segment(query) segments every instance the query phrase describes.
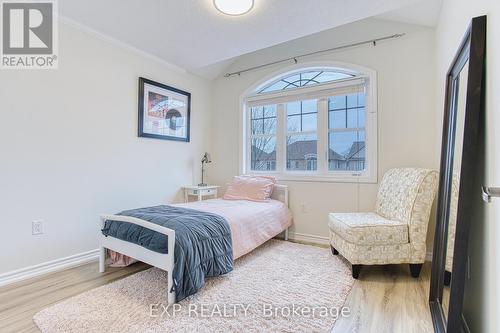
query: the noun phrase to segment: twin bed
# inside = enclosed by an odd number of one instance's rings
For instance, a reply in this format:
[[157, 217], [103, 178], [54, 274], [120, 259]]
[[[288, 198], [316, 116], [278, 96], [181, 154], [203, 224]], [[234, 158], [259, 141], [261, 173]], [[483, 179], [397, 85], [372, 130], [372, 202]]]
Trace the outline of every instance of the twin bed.
[[164, 206], [160, 206], [122, 212], [118, 215], [102, 215], [100, 225], [102, 232], [99, 237], [100, 243], [100, 253], [99, 268], [100, 272], [105, 272], [107, 252], [110, 250], [146, 263], [164, 270], [168, 272], [168, 293], [167, 300], [170, 305], [188, 296], [203, 286], [205, 277], [221, 275], [230, 271], [234, 260], [250, 252], [270, 239], [283, 232], [288, 240], [288, 228], [291, 224], [291, 216], [288, 206], [288, 187], [283, 185], [274, 185], [270, 200], [263, 202], [244, 200], [232, 200], [216, 199]]

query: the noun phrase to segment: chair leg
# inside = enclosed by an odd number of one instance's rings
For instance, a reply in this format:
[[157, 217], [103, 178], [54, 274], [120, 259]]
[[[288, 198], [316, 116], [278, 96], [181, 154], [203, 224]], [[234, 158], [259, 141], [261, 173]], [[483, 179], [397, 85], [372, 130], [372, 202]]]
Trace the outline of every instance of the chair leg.
[[420, 274], [421, 269], [423, 264], [409, 264], [410, 268], [411, 276], [414, 278], [418, 278]]
[[331, 251], [333, 255], [338, 255], [339, 253], [332, 245], [331, 247]]
[[362, 265], [352, 265], [352, 276], [354, 279], [358, 279]]

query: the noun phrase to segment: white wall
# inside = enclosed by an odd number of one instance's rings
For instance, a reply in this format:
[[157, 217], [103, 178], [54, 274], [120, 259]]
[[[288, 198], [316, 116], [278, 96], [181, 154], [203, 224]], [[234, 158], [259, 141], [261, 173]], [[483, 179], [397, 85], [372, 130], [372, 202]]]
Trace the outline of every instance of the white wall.
[[[263, 50], [238, 58], [228, 71], [233, 71], [300, 54], [392, 34], [406, 32], [406, 36], [400, 39], [377, 43], [376, 47], [366, 46], [308, 58], [307, 61], [340, 61], [359, 65], [376, 70], [378, 75], [378, 159], [379, 181], [386, 170], [393, 167], [409, 166], [437, 168], [438, 160], [435, 154], [436, 139], [435, 124], [436, 115], [435, 102], [434, 29], [371, 19], [358, 22]], [[378, 184], [288, 182], [290, 189], [290, 198], [294, 219], [293, 233], [326, 238], [328, 234], [327, 221], [327, 212], [371, 211], [374, 207]], [[239, 97], [247, 88], [267, 75], [291, 64], [282, 64], [246, 73], [230, 78], [220, 78], [215, 81], [213, 114], [213, 162], [212, 180], [223, 185], [239, 172]], [[304, 203], [307, 211], [301, 210]]]
[[[500, 156], [499, 152], [500, 126], [500, 2], [496, 0], [444, 0], [439, 23], [436, 32], [436, 83], [437, 124], [436, 131], [440, 138], [443, 115], [445, 80], [446, 72], [450, 64], [471, 19], [476, 16], [488, 14], [487, 39], [486, 109], [486, 166], [484, 183], [493, 186], [500, 186]], [[498, 300], [500, 296], [500, 289], [497, 284], [500, 264], [499, 259], [499, 248], [500, 230], [498, 223], [500, 216], [500, 200], [496, 199], [490, 204], [479, 204], [478, 211], [485, 218], [472, 221], [469, 252], [471, 276], [466, 283], [466, 295], [464, 307], [464, 312], [472, 332], [498, 332], [500, 314], [498, 306]], [[480, 195], [479, 187], [476, 195]]]
[[[98, 213], [116, 213], [120, 210], [181, 200], [180, 186], [194, 183], [199, 177], [199, 160], [210, 143], [209, 114], [211, 102], [211, 83], [189, 74], [184, 74], [137, 53], [102, 40], [66, 24], [60, 24], [59, 70], [19, 71], [0, 71], [0, 219], [2, 234], [0, 245], [0, 273], [79, 253], [97, 248]], [[185, 143], [141, 138], [137, 138], [137, 92], [139, 75], [192, 92], [191, 143]], [[31, 221], [43, 218], [45, 233], [39, 236], [31, 236]]]

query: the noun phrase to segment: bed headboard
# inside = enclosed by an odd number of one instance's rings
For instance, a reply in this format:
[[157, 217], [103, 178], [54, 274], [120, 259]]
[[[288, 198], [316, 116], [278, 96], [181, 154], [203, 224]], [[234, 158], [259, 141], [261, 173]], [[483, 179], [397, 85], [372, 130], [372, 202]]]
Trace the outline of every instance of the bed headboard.
[[272, 199], [280, 201], [284, 203], [288, 208], [288, 186], [284, 185], [276, 184], [274, 186], [273, 192], [271, 196]]

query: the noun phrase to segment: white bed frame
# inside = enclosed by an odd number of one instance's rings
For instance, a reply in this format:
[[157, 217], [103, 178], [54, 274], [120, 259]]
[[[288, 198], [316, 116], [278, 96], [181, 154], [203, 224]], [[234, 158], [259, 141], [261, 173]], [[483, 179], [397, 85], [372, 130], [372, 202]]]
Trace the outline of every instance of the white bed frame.
[[[171, 229], [137, 218], [126, 216], [103, 214], [100, 218], [99, 242], [100, 244], [99, 270], [101, 273], [105, 272], [106, 264], [107, 249], [115, 251], [156, 267], [164, 270], [168, 272], [168, 293], [167, 300], [169, 305], [175, 303], [175, 292], [172, 291], [173, 281], [171, 272], [173, 271], [174, 261], [175, 231]], [[104, 228], [106, 220], [120, 221], [134, 224], [166, 235], [168, 240], [168, 252], [165, 254], [149, 250], [139, 245], [112, 237], [105, 237], [100, 230]], [[275, 185], [272, 196], [273, 199], [281, 201], [288, 206], [288, 187], [284, 185]], [[285, 231], [285, 240], [288, 240], [288, 227]]]

